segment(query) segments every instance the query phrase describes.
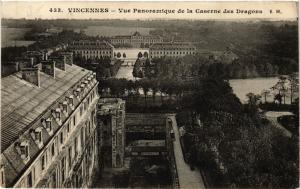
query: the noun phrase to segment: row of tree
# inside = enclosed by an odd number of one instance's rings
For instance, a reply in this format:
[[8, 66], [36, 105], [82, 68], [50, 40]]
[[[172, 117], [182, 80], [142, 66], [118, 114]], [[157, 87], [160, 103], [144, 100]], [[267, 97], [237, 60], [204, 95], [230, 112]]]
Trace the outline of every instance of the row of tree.
[[291, 59], [281, 60], [286, 62], [284, 69], [280, 69], [276, 64], [272, 64], [268, 61], [264, 61], [263, 59], [251, 62], [245, 62], [241, 59], [234, 60], [230, 63], [225, 63], [220, 60], [215, 60], [203, 55], [198, 54], [196, 55], [190, 55], [183, 57], [176, 58], [172, 57], [165, 57], [152, 60], [156, 67], [157, 77], [167, 77], [172, 78], [189, 76], [190, 77], [200, 77], [204, 78], [209, 76], [222, 78], [225, 79], [254, 78], [252, 77], [266, 77], [275, 76], [281, 74], [290, 74], [296, 72], [298, 69], [298, 63]]

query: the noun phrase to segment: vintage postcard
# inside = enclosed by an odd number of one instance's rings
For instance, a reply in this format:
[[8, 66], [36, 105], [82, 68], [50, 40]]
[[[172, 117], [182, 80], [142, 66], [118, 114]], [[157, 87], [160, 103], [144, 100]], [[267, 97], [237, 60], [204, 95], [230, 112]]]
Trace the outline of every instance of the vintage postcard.
[[263, 189], [268, 188], [292, 189], [299, 187], [299, 94], [298, 1], [217, 2], [174, 1], [155, 1], [151, 2], [115, 1], [3, 1], [1, 7], [1, 127], [0, 187], [7, 188], [164, 188], [168, 189], [251, 188]]

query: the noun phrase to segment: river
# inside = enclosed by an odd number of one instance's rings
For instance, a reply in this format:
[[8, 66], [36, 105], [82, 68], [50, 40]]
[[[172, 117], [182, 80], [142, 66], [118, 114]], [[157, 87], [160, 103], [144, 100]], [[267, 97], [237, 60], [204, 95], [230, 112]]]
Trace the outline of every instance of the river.
[[[262, 77], [260, 78], [240, 79], [235, 79], [229, 80], [230, 86], [232, 87], [233, 91], [243, 104], [244, 103], [248, 100], [247, 99], [246, 94], [251, 92], [252, 93], [261, 95], [261, 92], [265, 89], [269, 89], [277, 83], [278, 79], [277, 77], [270, 77], [264, 78], [266, 77]], [[272, 102], [273, 100], [273, 95], [271, 95], [267, 97], [267, 101]]]

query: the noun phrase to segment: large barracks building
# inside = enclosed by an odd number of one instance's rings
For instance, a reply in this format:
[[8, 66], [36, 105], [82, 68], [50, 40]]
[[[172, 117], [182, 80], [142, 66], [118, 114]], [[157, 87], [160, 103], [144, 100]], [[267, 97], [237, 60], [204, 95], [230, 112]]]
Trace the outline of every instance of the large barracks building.
[[55, 57], [45, 57], [40, 63], [23, 68], [19, 71], [1, 79], [1, 158], [0, 179], [1, 187], [19, 187], [26, 188], [35, 187], [39, 188], [44, 187], [51, 188], [74, 187], [88, 187], [91, 183], [92, 174], [97, 166], [98, 158], [96, 119], [96, 106], [99, 96], [97, 90], [98, 84], [95, 73], [72, 64], [72, 53], [60, 53]]

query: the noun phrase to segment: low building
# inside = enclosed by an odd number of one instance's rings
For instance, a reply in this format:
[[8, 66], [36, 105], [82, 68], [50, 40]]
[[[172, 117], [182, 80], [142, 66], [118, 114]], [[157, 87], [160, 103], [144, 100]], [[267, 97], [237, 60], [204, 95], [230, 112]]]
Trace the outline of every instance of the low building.
[[58, 66], [55, 61], [49, 59], [29, 68], [23, 68], [18, 72], [3, 78], [1, 82], [1, 152], [0, 183], [1, 187], [8, 187], [29, 188], [34, 187], [41, 188], [86, 187], [90, 186], [93, 172], [98, 166], [97, 138], [96, 119], [96, 107], [99, 96], [97, 89], [98, 84], [95, 73], [74, 65], [69, 61], [61, 61]]
[[192, 55], [196, 54], [196, 47], [190, 43], [186, 42], [167, 42], [163, 43], [158, 43], [151, 45], [149, 49], [150, 57], [151, 58], [159, 58], [167, 56], [172, 57], [182, 57], [186, 55]]
[[98, 109], [97, 113], [99, 126], [98, 126], [101, 130], [102, 135], [101, 139], [102, 149], [102, 154], [104, 162], [104, 166], [116, 168], [124, 167], [125, 142], [125, 101], [121, 99], [113, 98], [105, 98], [99, 100], [98, 105]]
[[106, 57], [113, 58], [114, 56], [114, 48], [112, 45], [105, 41], [97, 41], [85, 40], [82, 40], [78, 41], [74, 41], [68, 46], [69, 50], [73, 52], [74, 54], [74, 56], [80, 56], [85, 58], [86, 59], [94, 59], [102, 57]]
[[159, 36], [155, 35], [142, 35], [138, 32], [136, 31], [135, 33], [131, 35], [115, 36], [111, 38], [110, 39], [111, 44], [120, 46], [129, 45], [136, 48], [145, 47], [145, 48], [148, 47], [153, 44], [163, 42], [163, 38]]

